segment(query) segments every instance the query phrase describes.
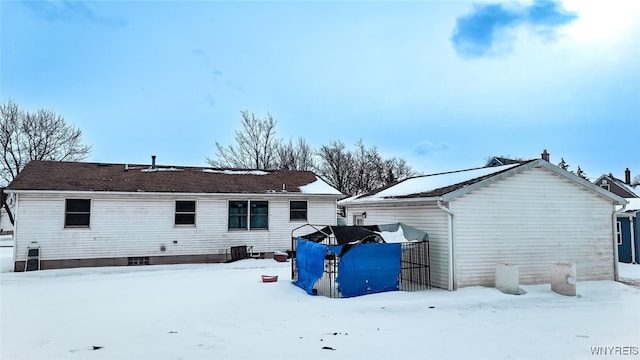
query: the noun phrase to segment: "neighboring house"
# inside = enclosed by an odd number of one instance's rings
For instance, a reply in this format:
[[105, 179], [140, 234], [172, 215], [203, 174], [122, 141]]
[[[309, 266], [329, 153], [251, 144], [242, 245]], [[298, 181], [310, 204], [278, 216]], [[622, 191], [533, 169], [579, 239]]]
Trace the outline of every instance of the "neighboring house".
[[620, 262], [637, 264], [640, 263], [640, 198], [628, 198], [628, 205], [621, 209], [617, 216], [617, 233], [616, 233], [618, 248], [618, 258]]
[[12, 225], [8, 214], [5, 208], [4, 207], [0, 209], [0, 235], [8, 235], [12, 234], [13, 230], [13, 225]]
[[524, 160], [519, 160], [506, 158], [502, 157], [492, 157], [492, 158], [488, 160], [485, 166], [486, 167], [493, 167], [507, 165], [522, 163], [523, 161]]
[[9, 210], [13, 213], [14, 207], [12, 202], [10, 198], [7, 198], [7, 194], [5, 193], [4, 188], [0, 188], [0, 236], [9, 235], [13, 234], [13, 225], [11, 222], [11, 220], [6, 208], [1, 204], [5, 204], [5, 198], [8, 206], [9, 206]]
[[615, 194], [624, 198], [639, 198], [640, 191], [636, 190], [631, 185], [631, 173], [629, 168], [625, 168], [625, 181], [615, 178], [612, 174], [600, 176], [594, 183], [598, 186]]
[[434, 286], [451, 290], [467, 286], [494, 286], [496, 264], [503, 263], [519, 266], [520, 282], [524, 284], [549, 283], [552, 264], [558, 262], [576, 262], [578, 280], [614, 280], [617, 276], [616, 246], [614, 233], [616, 206], [626, 204], [624, 199], [542, 159], [504, 166], [479, 168], [410, 178], [391, 186], [368, 194], [339, 201], [339, 205], [345, 206], [348, 224], [374, 224], [402, 222], [427, 232], [430, 238], [431, 270], [432, 282]]
[[41, 269], [89, 266], [215, 262], [228, 260], [230, 247], [247, 246], [254, 253], [266, 254], [290, 248], [291, 230], [305, 223], [336, 224], [336, 200], [344, 196], [313, 173], [306, 171], [256, 171], [185, 167], [156, 167], [154, 158], [151, 165], [104, 164], [98, 163], [31, 161], [6, 189], [15, 202], [15, 271], [23, 271], [30, 243], [40, 247]]

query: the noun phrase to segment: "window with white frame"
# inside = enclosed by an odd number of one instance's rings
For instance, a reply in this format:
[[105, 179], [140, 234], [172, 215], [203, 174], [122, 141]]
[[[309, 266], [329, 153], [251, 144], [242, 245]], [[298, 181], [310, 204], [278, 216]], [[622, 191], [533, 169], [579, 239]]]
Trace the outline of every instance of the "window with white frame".
[[622, 225], [621, 221], [617, 221], [616, 224], [616, 233], [617, 245], [622, 245], [622, 233], [621, 231]]
[[269, 221], [268, 206], [268, 201], [245, 201], [229, 201], [228, 212], [228, 230], [267, 230]]

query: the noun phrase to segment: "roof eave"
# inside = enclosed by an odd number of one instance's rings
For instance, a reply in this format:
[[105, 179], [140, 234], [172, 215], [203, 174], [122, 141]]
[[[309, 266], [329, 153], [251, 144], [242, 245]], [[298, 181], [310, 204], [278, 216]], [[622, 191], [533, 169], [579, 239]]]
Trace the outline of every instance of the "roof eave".
[[81, 195], [94, 195], [98, 194], [121, 195], [140, 195], [177, 196], [251, 196], [270, 196], [293, 197], [315, 197], [340, 198], [345, 196], [342, 194], [324, 194], [293, 192], [271, 192], [267, 191], [263, 192], [234, 193], [214, 192], [163, 192], [141, 191], [132, 192], [128, 191], [89, 190], [6, 190], [7, 193], [16, 194], [58, 194], [62, 195], [66, 194]]
[[576, 175], [571, 172], [564, 170], [545, 161], [541, 160], [541, 166], [557, 174], [565, 177], [576, 182], [581, 185], [594, 192], [604, 197], [614, 201], [616, 205], [624, 205], [628, 202], [624, 198], [617, 195], [596, 185], [593, 183]]
[[589, 181], [578, 176], [568, 171], [562, 169], [542, 159], [538, 159], [533, 161], [525, 163], [495, 175], [473, 184], [443, 195], [443, 201], [450, 201], [465, 194], [519, 173], [530, 170], [536, 167], [542, 167], [558, 175], [573, 181], [583, 186], [596, 193], [613, 201], [617, 205], [625, 205], [627, 201], [623, 198], [594, 184]]
[[389, 197], [385, 198], [367, 199], [368, 198], [351, 200], [338, 205], [345, 206], [370, 205], [380, 205], [382, 206], [387, 205], [410, 204], [414, 204], [433, 202], [441, 201], [444, 199], [440, 196], [436, 197], [430, 197], [398, 198], [393, 198]]
[[542, 167], [560, 176], [564, 177], [577, 183], [602, 196], [611, 200], [617, 205], [623, 205], [627, 203], [625, 199], [598, 186], [568, 171], [562, 169], [542, 159], [537, 159], [522, 164], [496, 174], [485, 179], [459, 189], [450, 192], [437, 197], [415, 198], [404, 198], [400, 199], [396, 198], [386, 198], [373, 200], [361, 199], [356, 199], [340, 205], [356, 205], [360, 204], [364, 205], [390, 203], [398, 204], [403, 203], [408, 203], [440, 201], [449, 202], [461, 196], [519, 173], [530, 170], [537, 167]]

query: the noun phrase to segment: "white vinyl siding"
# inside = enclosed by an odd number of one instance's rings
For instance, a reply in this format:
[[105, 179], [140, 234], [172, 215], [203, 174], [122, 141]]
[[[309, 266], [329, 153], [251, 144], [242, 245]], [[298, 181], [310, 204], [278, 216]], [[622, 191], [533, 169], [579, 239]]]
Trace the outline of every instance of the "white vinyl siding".
[[[568, 179], [542, 168], [535, 168], [511, 176], [454, 199], [447, 205], [453, 212], [453, 289], [476, 285], [493, 287], [495, 283], [495, 268], [497, 263], [507, 263], [519, 266], [521, 284], [549, 283], [552, 264], [556, 262], [571, 262], [576, 263], [578, 281], [591, 280], [614, 280], [614, 227], [612, 216], [614, 209], [612, 201]], [[427, 232], [430, 238], [432, 277], [433, 287], [448, 288], [448, 244], [449, 230], [447, 214], [436, 206], [435, 201], [417, 203], [404, 202], [357, 205], [348, 205], [346, 217], [351, 224], [354, 216], [366, 212], [365, 225], [402, 222]]]
[[[223, 254], [232, 246], [244, 245], [252, 246], [255, 252], [268, 252], [291, 249], [291, 230], [301, 224], [289, 222], [289, 197], [269, 196], [251, 198], [256, 200], [269, 201], [269, 230], [237, 232], [228, 231], [228, 201], [238, 197], [231, 195], [176, 196], [151, 194], [119, 194], [97, 193], [82, 198], [91, 198], [91, 228], [64, 228], [65, 212], [65, 194], [18, 194], [19, 202], [16, 227], [16, 261], [25, 261], [28, 243], [36, 240], [40, 246], [42, 260], [179, 255]], [[336, 224], [336, 206], [335, 197], [309, 196], [308, 201], [308, 222], [324, 224]], [[196, 222], [197, 226], [175, 227], [175, 200], [197, 201]], [[166, 251], [160, 251], [163, 245]]]
[[465, 195], [452, 201], [451, 208], [454, 212], [454, 250], [456, 288], [473, 285], [494, 286], [496, 262], [519, 265], [521, 284], [537, 284], [550, 282], [551, 265], [556, 262], [571, 262], [576, 263], [578, 281], [591, 280], [612, 280], [614, 276], [612, 206], [610, 201], [566, 179], [541, 168], [534, 168]]
[[427, 232], [430, 240], [430, 265], [432, 286], [445, 289], [448, 289], [448, 222], [446, 213], [434, 205], [416, 206], [370, 206], [363, 207], [353, 206], [347, 206], [347, 213], [348, 225], [353, 225], [352, 220], [355, 215], [360, 216], [365, 210], [367, 214], [364, 220], [364, 225], [387, 224], [401, 222], [416, 228]]

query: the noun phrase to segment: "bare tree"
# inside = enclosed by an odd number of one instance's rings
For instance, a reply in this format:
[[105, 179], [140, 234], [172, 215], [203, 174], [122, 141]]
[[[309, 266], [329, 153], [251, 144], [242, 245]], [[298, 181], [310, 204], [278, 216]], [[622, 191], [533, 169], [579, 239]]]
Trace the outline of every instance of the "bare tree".
[[392, 184], [393, 183], [406, 178], [418, 175], [418, 173], [409, 166], [404, 159], [396, 158], [395, 157], [390, 159], [385, 160], [383, 166], [383, 172], [379, 175], [383, 180], [384, 185]]
[[0, 175], [5, 182], [11, 182], [30, 160], [74, 161], [81, 160], [87, 157], [91, 151], [91, 147], [82, 143], [82, 131], [72, 125], [68, 124], [62, 116], [49, 109], [41, 109], [34, 112], [29, 112], [20, 108], [12, 99], [5, 102], [0, 102], [0, 144], [2, 150]]
[[355, 194], [352, 182], [354, 163], [353, 155], [347, 150], [345, 144], [339, 141], [333, 141], [328, 145], [322, 145], [317, 152], [320, 161], [316, 165], [316, 172], [331, 185], [343, 194]]
[[[40, 109], [35, 112], [24, 111], [12, 99], [0, 103], [0, 144], [2, 152], [0, 159], [1, 164], [0, 177], [5, 183], [11, 182], [30, 160], [71, 161], [81, 160], [87, 157], [91, 151], [91, 147], [82, 143], [82, 131], [72, 125], [68, 124], [62, 116], [49, 109]], [[6, 209], [13, 224], [13, 217], [7, 204], [4, 200], [2, 204]]]
[[288, 143], [281, 143], [277, 150], [277, 165], [278, 169], [295, 170], [305, 171], [312, 170], [314, 166], [313, 151], [303, 138], [299, 138], [297, 143], [294, 144], [290, 139]]
[[224, 146], [216, 142], [217, 153], [215, 160], [208, 157], [205, 159], [211, 166], [222, 167], [264, 169], [273, 169], [277, 167], [276, 155], [280, 140], [275, 137], [275, 130], [276, 122], [271, 115], [267, 114], [266, 118], [257, 118], [246, 110], [241, 112], [242, 120], [242, 129], [235, 132], [236, 144]]
[[632, 186], [635, 187], [640, 185], [640, 175], [636, 175], [638, 176], [635, 176], [631, 183]]
[[395, 158], [383, 159], [375, 146], [367, 148], [360, 139], [354, 152], [348, 151], [342, 142], [333, 142], [327, 146], [322, 146], [318, 152], [319, 161], [316, 166], [317, 173], [337, 189], [348, 196], [366, 193], [394, 183], [398, 181], [418, 174], [407, 165], [405, 160]]
[[356, 175], [353, 180], [354, 182], [353, 186], [354, 193], [366, 193], [386, 185], [384, 179], [385, 175], [384, 165], [384, 161], [374, 145], [367, 149], [363, 143], [361, 139], [356, 145], [356, 149], [354, 155], [355, 162], [354, 163], [354, 171]]
[[291, 139], [286, 143], [275, 137], [276, 121], [269, 115], [264, 118], [257, 118], [246, 110], [241, 112], [242, 118], [242, 129], [235, 131], [235, 143], [225, 146], [216, 142], [217, 151], [216, 158], [206, 158], [207, 163], [215, 167], [248, 168], [269, 170], [276, 169], [299, 170], [313, 170], [332, 186], [344, 194], [351, 195], [366, 193], [416, 174], [403, 160], [398, 158], [384, 159], [375, 146], [367, 148], [361, 140], [357, 143], [354, 151], [349, 151], [343, 142], [333, 141], [327, 145], [323, 145], [314, 152], [302, 137], [295, 144]]
[[2, 167], [0, 170], [0, 176], [5, 183], [11, 182], [22, 168], [25, 166], [28, 160], [21, 150], [22, 138], [20, 131], [21, 127], [21, 123], [24, 117], [24, 111], [13, 101], [10, 99], [6, 102], [0, 102], [0, 146], [2, 146]]

